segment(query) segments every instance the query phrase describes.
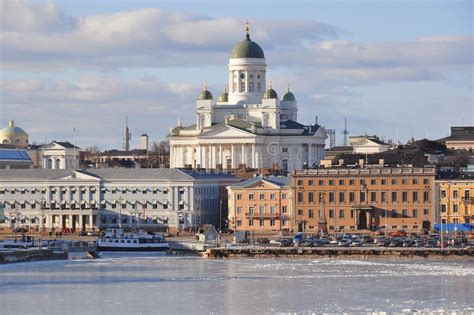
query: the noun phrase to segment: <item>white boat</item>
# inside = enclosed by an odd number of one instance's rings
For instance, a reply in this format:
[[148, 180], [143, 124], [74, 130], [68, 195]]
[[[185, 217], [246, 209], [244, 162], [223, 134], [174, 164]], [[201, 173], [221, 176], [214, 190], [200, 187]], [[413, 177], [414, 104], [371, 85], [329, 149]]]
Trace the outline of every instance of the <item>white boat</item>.
[[139, 229], [131, 232], [126, 232], [121, 228], [108, 228], [99, 238], [97, 244], [97, 250], [100, 251], [163, 251], [169, 249], [169, 244], [161, 234], [147, 232]]

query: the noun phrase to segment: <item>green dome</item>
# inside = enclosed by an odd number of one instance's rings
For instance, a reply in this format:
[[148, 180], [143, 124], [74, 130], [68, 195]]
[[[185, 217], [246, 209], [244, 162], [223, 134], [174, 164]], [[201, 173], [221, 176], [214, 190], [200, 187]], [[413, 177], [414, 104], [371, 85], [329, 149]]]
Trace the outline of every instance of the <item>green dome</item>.
[[283, 95], [282, 100], [283, 101], [296, 101], [296, 99], [293, 93], [289, 91]]
[[228, 102], [228, 93], [226, 92], [224, 92], [219, 96], [218, 101], [221, 102]]
[[232, 50], [230, 59], [231, 58], [259, 58], [264, 59], [264, 53], [261, 47], [255, 42], [251, 40], [249, 35], [247, 32], [246, 37], [246, 39], [240, 42], [236, 45], [234, 47]]
[[213, 96], [211, 92], [206, 89], [208, 88], [205, 88], [199, 95], [198, 100], [212, 100], [213, 98]]
[[270, 87], [269, 89], [264, 92], [263, 98], [266, 99], [277, 99], [278, 97], [277, 92]]

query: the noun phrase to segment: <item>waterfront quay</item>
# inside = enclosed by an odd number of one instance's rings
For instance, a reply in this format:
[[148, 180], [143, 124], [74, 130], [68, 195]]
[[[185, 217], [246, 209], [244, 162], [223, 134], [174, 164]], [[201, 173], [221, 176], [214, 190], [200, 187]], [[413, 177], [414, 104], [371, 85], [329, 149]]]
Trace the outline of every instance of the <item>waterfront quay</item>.
[[454, 258], [460, 257], [469, 258], [474, 258], [474, 247], [458, 248], [417, 248], [395, 247], [384, 248], [376, 247], [320, 247], [316, 248], [312, 247], [287, 247], [255, 246], [249, 245], [247, 246], [231, 246], [211, 248], [206, 250], [202, 255], [209, 258], [222, 258], [253, 257], [257, 258], [270, 257], [307, 257], [311, 256], [315, 257], [340, 258], [394, 258], [398, 257], [403, 258], [441, 258], [445, 257]]

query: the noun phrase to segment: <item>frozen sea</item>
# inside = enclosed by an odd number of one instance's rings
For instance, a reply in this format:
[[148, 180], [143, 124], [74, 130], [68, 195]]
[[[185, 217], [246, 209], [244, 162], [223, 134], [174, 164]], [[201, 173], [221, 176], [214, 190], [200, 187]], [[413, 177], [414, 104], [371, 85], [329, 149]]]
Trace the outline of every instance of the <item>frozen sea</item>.
[[163, 254], [104, 254], [102, 259], [36, 262], [0, 266], [0, 314], [221, 314], [320, 313], [324, 312], [335, 313], [408, 312], [416, 310], [422, 312], [474, 312], [474, 260], [428, 260], [374, 259], [366, 260], [344, 259], [223, 259], [209, 260], [204, 258], [177, 256], [167, 256]]

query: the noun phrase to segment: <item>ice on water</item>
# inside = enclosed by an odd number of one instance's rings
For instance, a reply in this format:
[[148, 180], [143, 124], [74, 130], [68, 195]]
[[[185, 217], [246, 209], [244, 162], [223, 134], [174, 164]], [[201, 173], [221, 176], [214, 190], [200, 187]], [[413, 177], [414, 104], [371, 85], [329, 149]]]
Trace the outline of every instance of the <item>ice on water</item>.
[[376, 259], [364, 260], [342, 259], [235, 259], [209, 260], [195, 257], [169, 256], [161, 254], [109, 254], [98, 260], [88, 260], [41, 262], [0, 266], [0, 303], [3, 313], [9, 314], [56, 313], [80, 314], [89, 313], [113, 314], [124, 313], [206, 314], [210, 313], [259, 314], [265, 313], [354, 312], [415, 312], [474, 311], [472, 295], [474, 291], [474, 260], [426, 260]]

